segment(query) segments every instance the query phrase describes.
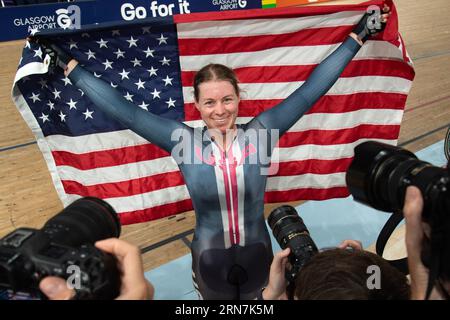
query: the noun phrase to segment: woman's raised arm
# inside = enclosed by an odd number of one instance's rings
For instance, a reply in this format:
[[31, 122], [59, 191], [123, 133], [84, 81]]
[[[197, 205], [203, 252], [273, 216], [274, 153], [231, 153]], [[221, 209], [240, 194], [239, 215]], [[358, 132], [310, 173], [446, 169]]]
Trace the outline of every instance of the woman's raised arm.
[[383, 28], [374, 28], [377, 24], [372, 21], [376, 18], [382, 27], [385, 23], [389, 15], [389, 7], [384, 7], [385, 14], [381, 15], [379, 10], [374, 12], [365, 14], [353, 31], [343, 43], [317, 66], [302, 86], [296, 90], [282, 102], [276, 106], [260, 114], [254, 119], [260, 122], [266, 129], [276, 129], [280, 130], [279, 137], [298, 121], [317, 101], [321, 97], [332, 87], [348, 64], [358, 52], [363, 43], [373, 34], [380, 31]]

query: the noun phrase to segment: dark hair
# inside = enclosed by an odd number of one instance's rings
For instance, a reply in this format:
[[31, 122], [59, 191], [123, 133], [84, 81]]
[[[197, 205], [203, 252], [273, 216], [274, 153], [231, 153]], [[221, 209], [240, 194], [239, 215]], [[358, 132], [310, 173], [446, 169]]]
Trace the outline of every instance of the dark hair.
[[[358, 250], [352, 251], [340, 249], [334, 249], [319, 253], [312, 258], [300, 271], [295, 284], [295, 296], [300, 300], [408, 300], [410, 297], [410, 288], [406, 276], [382, 258], [377, 255], [370, 252]], [[374, 265], [378, 266], [380, 271], [380, 288], [374, 288], [370, 289], [368, 286], [368, 279], [373, 275], [369, 272], [368, 267]]]
[[208, 64], [200, 69], [196, 74], [194, 78], [194, 84], [193, 82], [195, 100], [198, 101], [199, 97], [199, 86], [201, 83], [213, 80], [222, 80], [230, 82], [234, 89], [237, 95], [239, 96], [240, 90], [238, 84], [239, 82], [235, 73], [233, 70], [226, 66], [221, 64]]

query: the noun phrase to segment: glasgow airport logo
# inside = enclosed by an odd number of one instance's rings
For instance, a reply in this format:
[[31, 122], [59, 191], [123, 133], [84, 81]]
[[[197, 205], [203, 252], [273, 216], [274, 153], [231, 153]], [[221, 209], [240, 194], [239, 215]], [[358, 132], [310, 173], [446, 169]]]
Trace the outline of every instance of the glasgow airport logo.
[[16, 27], [27, 27], [28, 34], [33, 31], [36, 32], [45, 29], [63, 28], [61, 29], [79, 29], [81, 25], [81, 13], [80, 8], [76, 5], [71, 5], [66, 8], [61, 8], [56, 10], [54, 15], [33, 16], [21, 18], [16, 18], [13, 22]]
[[244, 9], [247, 5], [247, 1], [245, 0], [212, 0], [212, 4], [217, 7], [219, 7], [217, 9], [221, 11], [223, 10], [227, 10]]

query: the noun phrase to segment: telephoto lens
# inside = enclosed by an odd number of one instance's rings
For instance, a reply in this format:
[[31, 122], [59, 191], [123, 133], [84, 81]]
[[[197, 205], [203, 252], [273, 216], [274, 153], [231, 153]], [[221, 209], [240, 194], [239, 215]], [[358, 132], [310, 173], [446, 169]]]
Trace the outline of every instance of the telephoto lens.
[[[113, 237], [119, 237], [121, 232], [121, 226], [116, 212], [108, 203], [98, 198], [90, 197], [85, 197], [75, 201], [64, 209], [58, 214], [48, 220], [41, 230], [46, 233], [55, 241], [62, 244], [77, 246], [86, 243], [94, 243], [100, 240]], [[57, 232], [63, 229], [68, 232]]]
[[309, 234], [309, 232], [303, 221], [293, 206], [283, 205], [273, 210], [268, 217], [268, 223], [272, 231], [275, 238], [283, 250], [289, 247], [291, 250], [289, 257], [289, 261], [291, 265], [291, 269], [287, 272], [286, 276], [289, 281], [294, 280], [302, 266], [310, 260], [318, 251], [317, 247]]

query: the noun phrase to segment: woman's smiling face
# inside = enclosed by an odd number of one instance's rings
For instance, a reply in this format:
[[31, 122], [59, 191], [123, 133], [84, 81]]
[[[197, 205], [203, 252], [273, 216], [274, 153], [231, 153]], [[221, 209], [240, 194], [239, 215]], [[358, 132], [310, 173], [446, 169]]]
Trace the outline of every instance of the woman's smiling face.
[[223, 80], [213, 80], [211, 81], [204, 82], [199, 85], [199, 97], [195, 104], [201, 115], [202, 120], [205, 122], [208, 129], [217, 129], [223, 134], [225, 134], [227, 129], [235, 129], [235, 121], [238, 113], [239, 97], [233, 86], [229, 81]]

